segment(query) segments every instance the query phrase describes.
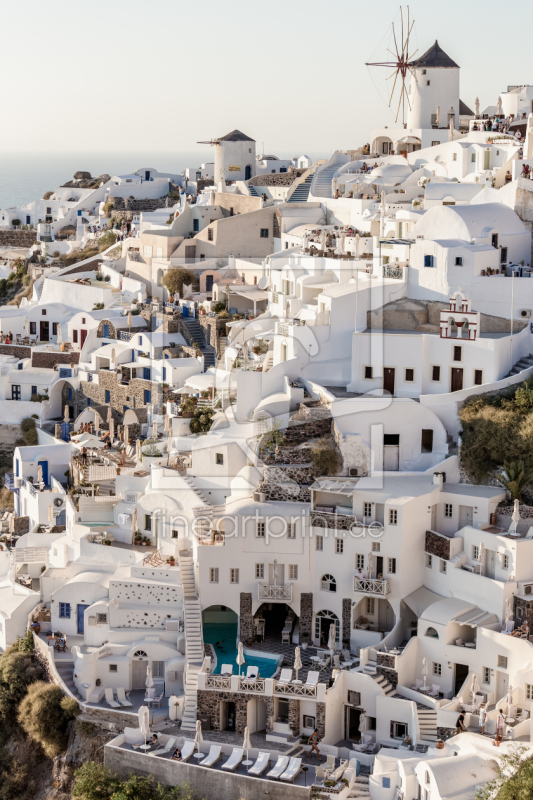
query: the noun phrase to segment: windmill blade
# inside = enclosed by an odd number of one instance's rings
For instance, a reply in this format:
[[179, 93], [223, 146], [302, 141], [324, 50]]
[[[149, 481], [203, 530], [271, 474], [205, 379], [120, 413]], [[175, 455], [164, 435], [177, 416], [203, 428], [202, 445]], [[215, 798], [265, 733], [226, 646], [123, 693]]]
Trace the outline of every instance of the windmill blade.
[[396, 51], [396, 56], [399, 60], [399, 54], [398, 47], [395, 32], [394, 22], [392, 25], [392, 29], [394, 40]]
[[390, 107], [394, 93], [398, 75], [400, 71], [396, 71], [395, 76], [395, 80], [392, 88], [391, 93], [389, 104], [389, 108]]

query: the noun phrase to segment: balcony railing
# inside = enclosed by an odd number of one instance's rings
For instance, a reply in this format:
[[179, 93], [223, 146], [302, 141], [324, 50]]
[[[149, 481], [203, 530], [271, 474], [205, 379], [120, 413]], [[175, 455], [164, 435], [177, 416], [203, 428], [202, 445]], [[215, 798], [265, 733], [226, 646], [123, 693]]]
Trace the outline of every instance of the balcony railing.
[[15, 474], [13, 473], [5, 473], [5, 477], [4, 482], [6, 489], [13, 491], [15, 488]]
[[383, 268], [383, 278], [402, 279], [403, 277], [403, 267], [399, 266], [394, 266], [385, 265]]
[[277, 681], [275, 685], [275, 693], [278, 694], [294, 696], [316, 697], [317, 689], [316, 685], [307, 685], [303, 683], [299, 684], [293, 683], [281, 683]]
[[360, 579], [354, 576], [354, 592], [357, 592], [381, 596], [385, 596], [391, 592], [390, 581], [387, 579], [383, 580], [371, 579]]
[[248, 691], [258, 693], [264, 693], [265, 689], [265, 683], [264, 679], [255, 679], [251, 678], [241, 677], [239, 680], [239, 691]]
[[283, 601], [287, 601], [292, 602], [292, 584], [281, 586], [266, 584], [258, 584], [258, 600]]
[[21, 478], [21, 485], [27, 489], [32, 497], [36, 497], [37, 493], [37, 491], [31, 482], [27, 481], [25, 478]]
[[208, 675], [205, 682], [206, 689], [225, 689], [229, 690], [231, 687], [231, 677], [226, 677], [219, 675]]
[[132, 334], [130, 331], [120, 330], [118, 332], [118, 339], [124, 341], [130, 341], [132, 336]]

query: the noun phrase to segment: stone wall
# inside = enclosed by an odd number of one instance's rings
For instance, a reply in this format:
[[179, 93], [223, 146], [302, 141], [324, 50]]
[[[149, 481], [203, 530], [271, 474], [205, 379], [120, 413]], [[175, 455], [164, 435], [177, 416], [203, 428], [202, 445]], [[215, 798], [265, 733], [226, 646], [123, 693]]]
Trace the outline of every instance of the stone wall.
[[[266, 698], [262, 695], [249, 692], [245, 693], [235, 692], [223, 692], [216, 690], [198, 690], [197, 695], [197, 716], [208, 715], [211, 719], [211, 729], [217, 731], [221, 730], [220, 708], [221, 702], [230, 702], [235, 703], [235, 732], [239, 735], [243, 735], [245, 727], [247, 726], [247, 705], [249, 700], [253, 698], [265, 701], [272, 698]], [[267, 702], [267, 731], [272, 730], [273, 702], [269, 705]]]
[[383, 675], [395, 688], [398, 684], [398, 674], [395, 670], [384, 667], [377, 666], [377, 674]]
[[244, 644], [253, 640], [253, 625], [252, 602], [252, 594], [250, 593], [240, 592], [240, 639]]
[[283, 485], [294, 483], [299, 485], [310, 486], [314, 481], [317, 474], [317, 469], [312, 463], [292, 464], [288, 462], [284, 464], [264, 465], [264, 482]]
[[292, 417], [285, 431], [283, 439], [281, 443], [282, 447], [292, 446], [303, 443], [314, 438], [318, 438], [330, 435], [332, 430], [332, 420], [330, 408], [320, 406], [308, 407], [302, 404], [297, 414]]
[[32, 352], [32, 348], [28, 346], [14, 345], [0, 344], [0, 354], [12, 356], [18, 359], [31, 358]]
[[74, 266], [63, 274], [68, 275], [79, 273], [82, 272], [98, 271], [103, 262], [101, 257], [97, 255], [89, 261], [78, 266]]
[[36, 231], [26, 230], [0, 230], [0, 246], [4, 247], [25, 248], [30, 248], [37, 240], [37, 235]]
[[[155, 405], [161, 404], [163, 398], [162, 385], [152, 381], [139, 378], [131, 378], [127, 384], [119, 383], [116, 371], [98, 370], [99, 384], [83, 381], [81, 387], [84, 397], [91, 397], [91, 402], [102, 406], [110, 406], [122, 415], [126, 406], [137, 408], [145, 405], [144, 398], [145, 389], [151, 391], [151, 402]], [[106, 390], [110, 392], [110, 401], [106, 404], [105, 395]]]
[[307, 503], [311, 501], [311, 492], [310, 488], [303, 486], [299, 486], [296, 484], [286, 484], [282, 486], [276, 484], [264, 482], [260, 482], [257, 490], [264, 493], [267, 500], [295, 502], [305, 502]]
[[344, 530], [349, 531], [353, 528], [361, 525], [355, 516], [345, 515], [339, 515], [327, 512], [313, 512], [311, 518], [311, 526], [320, 527], [335, 530]]
[[342, 603], [342, 642], [350, 640], [351, 636], [351, 616], [352, 602], [351, 598], [343, 598]]
[[14, 517], [14, 533], [20, 535], [29, 532], [30, 528], [30, 518], [27, 516]]
[[294, 736], [300, 735], [300, 700], [296, 698], [289, 698], [288, 723], [290, 728]]
[[436, 556], [445, 560], [449, 560], [450, 556], [450, 539], [433, 531], [426, 531], [425, 544], [425, 548], [426, 552]]
[[305, 170], [296, 168], [292, 166], [288, 168], [287, 172], [281, 173], [267, 173], [253, 177], [248, 184], [259, 187], [259, 191], [261, 186], [291, 186], [294, 181], [303, 174]]
[[201, 315], [197, 318], [204, 331], [204, 340], [216, 349], [217, 353], [219, 352], [219, 338], [226, 335], [227, 332], [226, 325], [227, 320], [221, 319], [217, 317], [209, 317], [205, 315]]
[[275, 450], [275, 454], [267, 459], [267, 463], [273, 462], [281, 464], [305, 464], [311, 462], [311, 447], [292, 447], [277, 445]]
[[318, 732], [319, 738], [324, 738], [325, 734], [326, 708], [326, 704], [321, 702], [316, 702], [316, 725]]
[[31, 366], [39, 368], [48, 368], [52, 369], [57, 364], [69, 365], [72, 364], [79, 365], [80, 352], [67, 352], [43, 351], [32, 349], [31, 356]]
[[455, 728], [437, 727], [437, 737], [444, 741], [454, 736], [455, 736]]
[[[520, 515], [521, 518], [533, 518], [533, 506], [521, 504], [519, 507]], [[511, 517], [513, 513], [514, 509], [514, 504], [509, 506], [498, 506], [497, 511], [497, 516], [504, 516]]]
[[308, 640], [310, 644], [314, 640], [312, 628], [313, 618], [313, 592], [302, 592], [300, 596], [300, 605], [299, 632], [300, 640], [304, 641], [302, 638], [304, 633], [307, 633], [309, 637]]
[[[166, 195], [155, 199], [140, 199], [117, 197], [109, 197], [107, 201], [113, 203], [114, 209], [111, 214], [112, 217], [125, 219], [124, 215], [119, 212], [124, 211], [153, 211], [165, 207], [167, 200], [167, 196]], [[169, 216], [172, 212], [172, 208], [169, 208]]]

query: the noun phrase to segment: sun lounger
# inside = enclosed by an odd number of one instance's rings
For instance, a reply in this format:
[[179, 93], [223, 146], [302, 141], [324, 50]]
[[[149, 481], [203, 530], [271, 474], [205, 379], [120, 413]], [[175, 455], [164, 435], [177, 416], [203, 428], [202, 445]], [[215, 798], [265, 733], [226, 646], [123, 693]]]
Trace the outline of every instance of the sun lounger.
[[242, 748], [234, 748], [231, 754], [229, 759], [222, 765], [222, 769], [228, 771], [234, 772], [237, 768], [243, 759], [244, 751]]
[[169, 736], [167, 743], [163, 746], [159, 747], [155, 750], [150, 753], [150, 755], [155, 756], [165, 755], [171, 751], [175, 747], [176, 737]]
[[119, 702], [121, 706], [126, 707], [132, 707], [133, 704], [126, 698], [125, 689], [122, 687], [118, 687], [116, 690], [116, 695]]
[[231, 664], [223, 664], [221, 668], [221, 673], [220, 671], [221, 676], [228, 676], [233, 674], [233, 665]]
[[195, 749], [195, 745], [194, 740], [185, 740], [183, 747], [181, 751], [182, 755], [182, 761], [185, 762], [189, 760], [193, 754]]
[[257, 679], [259, 676], [259, 668], [256, 666], [249, 666], [247, 669], [246, 677], [250, 679]]
[[221, 758], [222, 749], [221, 745], [211, 745], [209, 753], [203, 760], [199, 762], [199, 766], [209, 767], [213, 767], [216, 762]]
[[267, 773], [267, 777], [275, 779], [279, 779], [286, 769], [289, 763], [289, 756], [279, 756], [274, 768]]
[[248, 770], [248, 775], [253, 775], [260, 776], [269, 765], [270, 754], [267, 752], [259, 752], [258, 757], [254, 765]]
[[309, 671], [307, 676], [306, 685], [308, 687], [316, 687], [318, 683], [320, 675], [319, 671]]
[[280, 776], [280, 780], [287, 782], [293, 782], [294, 780], [301, 770], [302, 766], [302, 758], [291, 758], [289, 766], [285, 772]]
[[289, 683], [292, 679], [293, 670], [291, 669], [282, 669], [281, 672], [278, 682], [281, 683]]
[[114, 700], [114, 696], [113, 691], [111, 688], [105, 688], [105, 698], [108, 705], [112, 708], [120, 708], [120, 703], [119, 703]]

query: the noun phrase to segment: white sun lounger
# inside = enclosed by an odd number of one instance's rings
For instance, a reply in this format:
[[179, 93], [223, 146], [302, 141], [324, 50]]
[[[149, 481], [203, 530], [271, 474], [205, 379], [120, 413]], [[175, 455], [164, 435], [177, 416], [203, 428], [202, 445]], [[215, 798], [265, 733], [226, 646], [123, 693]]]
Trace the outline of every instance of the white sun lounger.
[[185, 740], [182, 750], [182, 761], [184, 762], [189, 760], [194, 752], [195, 746], [194, 740]]
[[220, 671], [221, 676], [233, 675], [233, 665], [231, 664], [223, 664], [221, 668], [221, 673]]
[[112, 708], [120, 708], [120, 703], [119, 703], [114, 700], [114, 696], [112, 688], [105, 688], [105, 698], [108, 705]]
[[246, 677], [250, 679], [257, 679], [259, 676], [259, 668], [256, 666], [249, 666], [247, 669]]
[[305, 685], [309, 687], [316, 687], [318, 683], [320, 675], [319, 671], [309, 671]]
[[293, 757], [290, 761], [289, 766], [285, 772], [279, 777], [281, 781], [289, 782], [293, 782], [294, 780], [301, 770], [302, 766], [302, 759]]
[[149, 754], [153, 756], [165, 755], [171, 751], [175, 747], [176, 737], [168, 737], [167, 743], [163, 746], [156, 749], [158, 750], [153, 751]]
[[270, 754], [267, 752], [259, 752], [258, 757], [253, 766], [249, 770], [247, 775], [253, 775], [260, 776], [268, 766], [270, 757]]
[[241, 762], [243, 758], [244, 752], [244, 748], [234, 748], [231, 754], [229, 759], [223, 764], [221, 768], [228, 771], [235, 771]]
[[280, 677], [278, 681], [280, 683], [289, 683], [292, 679], [293, 670], [291, 669], [282, 669], [281, 672]]
[[285, 756], [279, 756], [274, 768], [267, 773], [267, 777], [275, 779], [279, 779], [286, 769], [289, 763], [289, 757]]
[[122, 687], [118, 687], [116, 690], [116, 695], [119, 702], [121, 706], [126, 707], [132, 707], [133, 704], [126, 698], [125, 689]]
[[221, 757], [222, 749], [221, 745], [211, 745], [209, 753], [203, 760], [199, 762], [199, 766], [210, 767], [214, 766]]

